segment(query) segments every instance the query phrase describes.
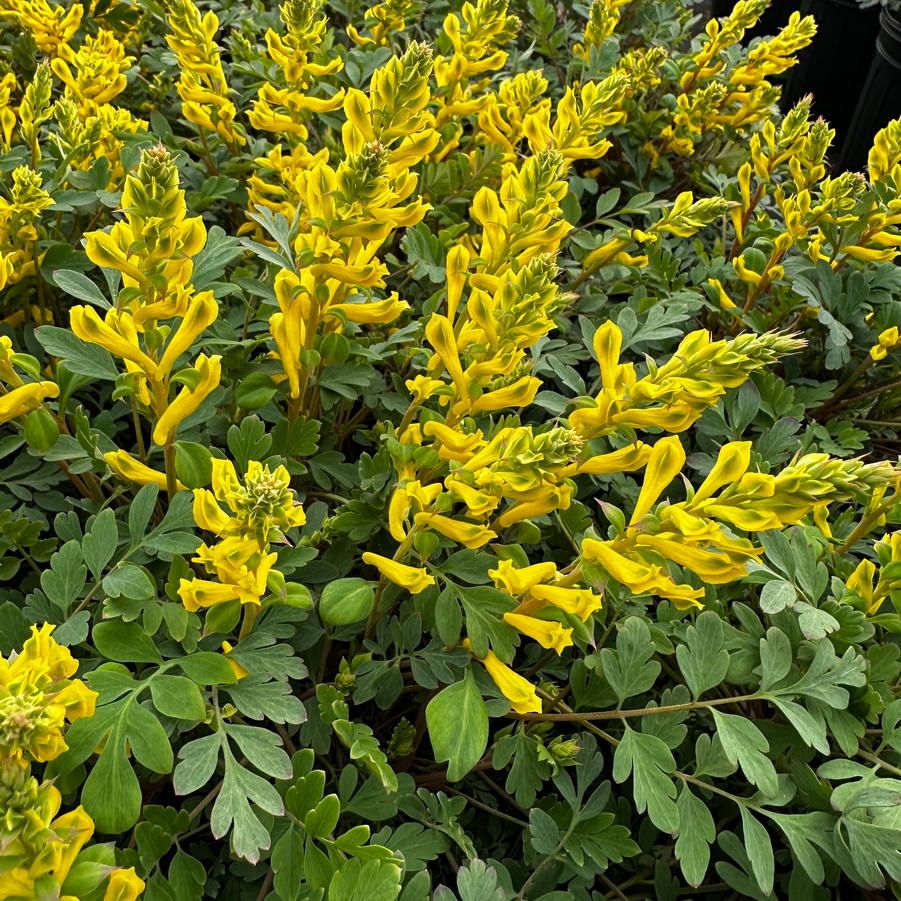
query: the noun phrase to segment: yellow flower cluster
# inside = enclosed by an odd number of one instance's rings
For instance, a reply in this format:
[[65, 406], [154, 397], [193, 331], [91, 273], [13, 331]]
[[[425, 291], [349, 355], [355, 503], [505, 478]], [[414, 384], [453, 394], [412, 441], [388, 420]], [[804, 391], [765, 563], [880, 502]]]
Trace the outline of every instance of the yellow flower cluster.
[[77, 33], [84, 14], [84, 8], [80, 3], [75, 3], [68, 7], [43, 0], [8, 0], [0, 10], [0, 18], [9, 19], [31, 34], [39, 50], [49, 56], [61, 55], [69, 50], [69, 43]]
[[802, 457], [776, 475], [749, 472], [751, 447], [750, 442], [731, 442], [722, 446], [710, 474], [685, 502], [654, 507], [664, 490], [682, 469], [686, 457], [678, 437], [658, 440], [650, 454], [641, 491], [626, 529], [609, 542], [586, 537], [582, 545], [582, 564], [599, 568], [638, 594], [653, 594], [670, 599], [678, 607], [701, 606], [704, 589], [675, 583], [665, 569], [667, 560], [692, 572], [705, 584], [716, 585], [736, 580], [746, 573], [748, 561], [758, 558], [762, 549], [723, 530], [734, 528], [749, 532], [760, 532], [795, 524], [812, 512], [824, 513], [829, 504], [887, 486], [897, 477], [891, 465], [832, 460], [824, 455], [813, 454]]
[[363, 34], [351, 24], [346, 25], [347, 35], [359, 46], [386, 46], [390, 44], [392, 37], [401, 33], [406, 29], [406, 18], [417, 11], [417, 0], [384, 0], [369, 7], [364, 14], [364, 29], [368, 34]]
[[[216, 576], [217, 581], [197, 578], [181, 579], [179, 596], [187, 610], [194, 611], [232, 601], [259, 606], [267, 587], [277, 555], [270, 551], [270, 543], [285, 542], [285, 531], [305, 523], [305, 516], [290, 487], [290, 475], [282, 465], [273, 470], [256, 461], [251, 461], [242, 483], [231, 461], [214, 459], [212, 463], [212, 490], [194, 489], [194, 521], [205, 531], [213, 533], [220, 540], [214, 545], [201, 544], [194, 561]], [[231, 513], [223, 511], [223, 503]]]
[[698, 50], [677, 60], [682, 72], [671, 120], [645, 148], [655, 161], [662, 152], [691, 157], [700, 143], [729, 129], [735, 135], [749, 134], [752, 127], [769, 119], [780, 90], [766, 79], [783, 73], [797, 63], [797, 53], [811, 42], [816, 32], [814, 17], [792, 13], [787, 24], [774, 37], [760, 41], [747, 51], [735, 52], [746, 31], [755, 25], [768, 5], [768, 0], [739, 0], [730, 14], [721, 20], [713, 19], [706, 24], [705, 35]]
[[37, 245], [41, 215], [53, 202], [51, 196], [43, 189], [41, 176], [26, 166], [19, 166], [13, 172], [9, 199], [0, 195], [0, 290], [33, 274], [39, 261]]
[[[7, 149], [18, 120], [24, 138], [31, 148], [32, 163], [35, 167], [41, 158], [38, 130], [42, 123], [52, 118], [57, 129], [53, 137], [64, 153], [69, 166], [76, 170], [86, 170], [101, 156], [110, 163], [110, 191], [118, 187], [124, 174], [119, 160], [124, 136], [146, 130], [147, 123], [111, 102], [126, 88], [127, 73], [135, 60], [126, 54], [125, 45], [113, 31], [101, 27], [95, 35], [88, 35], [76, 50], [71, 45], [82, 19], [83, 7], [75, 3], [67, 11], [63, 5], [50, 5], [43, 0], [18, 0], [0, 11], [0, 17], [15, 18], [21, 27], [31, 33], [39, 49], [51, 57], [50, 62], [38, 65], [17, 112], [12, 104], [11, 97], [16, 85], [14, 75], [6, 74], [0, 81], [0, 144]], [[64, 86], [63, 96], [51, 104], [54, 74]]]
[[280, 71], [281, 79], [263, 82], [247, 118], [255, 128], [284, 136], [303, 152], [305, 160], [312, 159], [303, 144], [309, 137], [305, 121], [311, 114], [331, 112], [342, 107], [345, 92], [341, 88], [329, 97], [313, 97], [309, 93], [316, 80], [341, 70], [343, 63], [340, 57], [328, 55], [323, 46], [327, 25], [319, 0], [289, 0], [279, 8], [284, 31], [281, 35], [271, 29], [267, 30], [266, 41], [269, 55]]
[[165, 6], [167, 19], [171, 32], [166, 39], [177, 59], [179, 71], [178, 94], [182, 101], [182, 112], [185, 118], [197, 127], [202, 141], [206, 141], [206, 133], [217, 134], [234, 149], [246, 142], [235, 123], [236, 107], [229, 97], [229, 90], [222, 66], [220, 49], [214, 39], [219, 27], [218, 17], [211, 10], [202, 15], [192, 0], [166, 0]]
[[[544, 317], [506, 321], [504, 309], [488, 306], [480, 296], [481, 279], [469, 277], [469, 302], [463, 305], [466, 254], [459, 247], [448, 265], [448, 316], [435, 312], [425, 330], [436, 351], [423, 374], [407, 383], [414, 397], [402, 430], [387, 442], [398, 476], [387, 510], [388, 530], [399, 546], [392, 558], [367, 552], [362, 558], [387, 580], [417, 595], [436, 583], [426, 561], [442, 540], [474, 550], [490, 545], [499, 562], [489, 573], [496, 587], [517, 603], [502, 619], [519, 633], [559, 653], [572, 643], [573, 629], [601, 607], [600, 589], [612, 579], [636, 594], [657, 595], [680, 607], [700, 606], [705, 589], [677, 578], [675, 567], [693, 573], [701, 584], [718, 585], [741, 578], [763, 550], [733, 531], [758, 532], [792, 525], [811, 515], [823, 523], [829, 503], [865, 499], [884, 490], [898, 478], [891, 464], [866, 464], [813, 454], [800, 458], [776, 475], [753, 472], [749, 442], [726, 443], [706, 480], [681, 503], [660, 503], [660, 498], [684, 467], [685, 454], [677, 436], [663, 438], [650, 446], [634, 438], [637, 430], [683, 431], [730, 389], [741, 385], [752, 373], [803, 346], [793, 338], [769, 334], [714, 341], [703, 331], [688, 335], [670, 360], [638, 379], [632, 365], [621, 363], [622, 334], [611, 322], [598, 328], [594, 342], [602, 388], [597, 398], [580, 398], [565, 427], [495, 426], [487, 436], [473, 425], [480, 397], [478, 381], [468, 375], [466, 334], [477, 323], [479, 337], [504, 335], [524, 348], [554, 326]], [[586, 535], [574, 564], [560, 571], [555, 563], [517, 565], [504, 549], [505, 529], [569, 507], [578, 478], [632, 472], [646, 467], [641, 489], [628, 524], [607, 541]], [[519, 713], [542, 709], [534, 688], [491, 651], [482, 659], [490, 675]], [[523, 374], [536, 383], [525, 392], [484, 408], [493, 411], [527, 404], [538, 380]], [[633, 439], [621, 449], [597, 453], [596, 439], [614, 434]], [[497, 346], [481, 360], [481, 368], [504, 365]], [[507, 254], [482, 252], [479, 260], [503, 259]], [[425, 404], [434, 396], [444, 417]], [[406, 561], [417, 553], [420, 565]], [[507, 269], [511, 282], [520, 273]], [[518, 333], [515, 322], [527, 323]]]
[[[847, 172], [825, 178], [825, 155], [835, 133], [821, 120], [810, 122], [810, 101], [805, 99], [786, 115], [778, 127], [768, 121], [750, 140], [751, 160], [741, 166], [738, 173], [738, 205], [731, 211], [735, 235], [731, 257], [736, 276], [745, 289], [744, 312], [750, 311], [768, 288], [784, 277], [784, 259], [794, 247], [813, 261], [824, 260], [837, 270], [852, 260], [879, 262], [894, 260], [901, 247], [901, 178], [898, 174], [901, 155], [901, 120], [890, 123], [877, 134], [870, 154], [869, 183], [861, 174]], [[769, 238], [771, 249], [762, 262], [755, 261], [756, 248], [749, 255], [744, 248], [753, 246], [755, 211], [770, 193], [783, 223], [781, 232]]]
[[[152, 422], [152, 441], [166, 451], [166, 472], [159, 472], [122, 450], [106, 453], [106, 461], [123, 478], [141, 484], [154, 483], [172, 492], [177, 489], [172, 448], [179, 425], [190, 416], [219, 384], [221, 368], [219, 356], [198, 355], [189, 368], [177, 369], [180, 359], [218, 316], [218, 305], [210, 292], [195, 293], [191, 285], [192, 260], [206, 241], [206, 229], [199, 217], [187, 217], [184, 193], [178, 186], [178, 173], [166, 150], [161, 147], [145, 151], [136, 173], [127, 177], [122, 199], [125, 220], [117, 222], [109, 232], [97, 231], [86, 234], [86, 253], [93, 263], [120, 271], [124, 283], [118, 304], [102, 318], [92, 306], [73, 306], [70, 312], [71, 329], [81, 340], [101, 346], [124, 361], [128, 387], [136, 408]], [[175, 319], [175, 325], [161, 324]]]
[[342, 130], [343, 160], [333, 168], [326, 154], [292, 156], [299, 165], [292, 173], [298, 206], [289, 218], [301, 216], [294, 248], [299, 262], [297, 270], [283, 269], [276, 277], [275, 289], [280, 311], [270, 318], [270, 327], [297, 412], [310, 412], [313, 401], [306, 390], [321, 361], [318, 345], [322, 337], [342, 329], [347, 322], [363, 325], [392, 323], [409, 305], [395, 294], [381, 299], [372, 299], [373, 290], [383, 286], [387, 269], [376, 255], [395, 229], [416, 225], [430, 208], [415, 194], [418, 178], [410, 169], [432, 151], [438, 139], [432, 115], [427, 111], [432, 58], [428, 47], [412, 42], [402, 56], [395, 56], [373, 74], [368, 93], [352, 88], [342, 98], [346, 121]]
[[573, 49], [575, 55], [588, 62], [591, 56], [591, 51], [599, 49], [607, 38], [613, 35], [621, 19], [623, 8], [629, 5], [633, 0], [593, 0], [589, 10], [588, 19], [584, 28], [582, 42], [576, 44]]
[[685, 431], [710, 407], [716, 404], [728, 389], [739, 386], [755, 371], [773, 363], [781, 356], [800, 350], [805, 342], [790, 337], [776, 334], [753, 335], [745, 334], [730, 340], [711, 341], [709, 334], [703, 330], [692, 332], [684, 338], [670, 360], [661, 366], [651, 364], [649, 374], [638, 380], [633, 365], [619, 363], [622, 345], [622, 332], [613, 322], [607, 322], [595, 332], [593, 347], [599, 364], [602, 390], [594, 399], [585, 398], [569, 417], [569, 425], [585, 439], [616, 433], [630, 435], [635, 430], [657, 428], [673, 433]]
[[[64, 732], [67, 723], [93, 715], [97, 694], [73, 677], [79, 666], [67, 648], [58, 644], [52, 636], [53, 626], [45, 623], [41, 628], [34, 627], [21, 652], [7, 660], [0, 654], [0, 833], [0, 883], [5, 901], [29, 901], [41, 897], [77, 901], [72, 895], [59, 894], [81, 850], [95, 831], [93, 821], [82, 807], [58, 816], [63, 798], [51, 780], [40, 782], [31, 773], [31, 763], [51, 761], [66, 750]], [[133, 868], [114, 868], [109, 875], [102, 901], [135, 901], [146, 887]]]

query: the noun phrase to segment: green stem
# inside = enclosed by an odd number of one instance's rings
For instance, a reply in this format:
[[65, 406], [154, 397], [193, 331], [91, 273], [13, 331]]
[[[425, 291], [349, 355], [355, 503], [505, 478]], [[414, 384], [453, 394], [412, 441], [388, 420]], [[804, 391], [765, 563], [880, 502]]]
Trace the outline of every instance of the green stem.
[[170, 501], [175, 495], [177, 491], [177, 481], [175, 465], [175, 448], [173, 444], [167, 441], [164, 447], [164, 454], [165, 468], [167, 491]]

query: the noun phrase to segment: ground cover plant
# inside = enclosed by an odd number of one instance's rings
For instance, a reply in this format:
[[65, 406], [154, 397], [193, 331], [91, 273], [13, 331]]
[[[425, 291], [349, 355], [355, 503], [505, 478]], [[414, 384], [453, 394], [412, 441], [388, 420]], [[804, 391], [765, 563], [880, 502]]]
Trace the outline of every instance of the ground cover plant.
[[777, 36], [741, 43], [767, 3], [741, 0], [727, 18], [706, 22], [682, 0], [386, 2], [127, 0], [0, 0], [0, 435], [0, 893], [5, 899], [366, 901], [888, 897], [901, 884], [901, 546], [898, 454], [901, 383], [901, 121], [877, 134], [865, 173], [830, 171], [831, 130], [809, 97], [781, 116], [779, 80], [815, 36], [815, 21], [795, 13]]

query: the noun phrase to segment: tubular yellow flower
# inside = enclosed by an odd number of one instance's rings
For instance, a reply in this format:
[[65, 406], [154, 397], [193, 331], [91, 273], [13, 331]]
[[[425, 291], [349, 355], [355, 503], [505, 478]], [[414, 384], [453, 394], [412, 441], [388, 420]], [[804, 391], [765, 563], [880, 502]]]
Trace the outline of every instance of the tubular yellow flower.
[[224, 535], [232, 522], [232, 518], [225, 513], [220, 506], [215, 496], [211, 491], [204, 489], [194, 489], [193, 514], [195, 522], [200, 528], [214, 533], [220, 536]]
[[442, 535], [471, 549], [476, 549], [495, 539], [498, 535], [493, 531], [481, 525], [458, 521], [440, 514], [422, 512], [415, 515], [414, 520], [415, 525], [421, 527], [438, 532]]
[[207, 291], [193, 296], [188, 302], [188, 307], [181, 322], [171, 338], [160, 360], [158, 370], [163, 376], [170, 372], [180, 356], [189, 349], [197, 338], [216, 320], [218, 313], [218, 305], [212, 293]]
[[236, 586], [198, 578], [188, 580], [184, 579], [180, 580], [178, 595], [187, 611], [193, 612], [241, 598], [240, 592]]
[[648, 512], [664, 490], [681, 470], [686, 458], [679, 437], [673, 436], [658, 441], [651, 449], [640, 493], [629, 524], [633, 525]]
[[40, 407], [45, 399], [58, 397], [59, 393], [59, 386], [54, 382], [44, 381], [22, 385], [5, 394], [0, 397], [0, 423], [6, 422]]
[[[74, 334], [83, 341], [101, 346], [115, 355], [134, 362], [149, 378], [156, 379], [159, 371], [157, 364], [138, 346], [136, 334], [128, 314], [110, 310], [106, 315], [106, 321], [101, 320], [93, 306], [72, 306], [70, 313], [70, 325]], [[126, 329], [130, 333], [128, 338], [121, 333]]]
[[565, 649], [573, 644], [572, 637], [572, 629], [564, 627], [559, 623], [521, 614], [506, 612], [503, 620], [520, 632], [538, 642], [543, 648], [555, 650], [559, 656]]
[[[153, 469], [142, 463], [123, 450], [118, 450], [104, 454], [104, 459], [109, 467], [121, 478], [139, 485], [154, 484], [165, 490], [167, 486], [165, 473]], [[184, 485], [177, 481], [177, 486], [180, 490], [184, 489]]]
[[553, 606], [565, 612], [576, 616], [584, 622], [594, 613], [600, 610], [602, 606], [602, 598], [591, 590], [561, 587], [551, 584], [540, 584], [534, 586], [529, 593], [529, 597]]
[[552, 562], [539, 563], [524, 567], [515, 567], [511, 560], [499, 560], [497, 568], [487, 571], [496, 587], [515, 597], [523, 596], [541, 582], [546, 582], [554, 578], [557, 572], [556, 565]]
[[901, 338], [898, 327], [893, 326], [881, 332], [877, 342], [870, 350], [870, 355], [873, 360], [880, 360], [884, 359], [890, 351], [895, 349], [901, 345]]
[[111, 873], [102, 901], [136, 901], [144, 891], [145, 883], [136, 873], [134, 867], [116, 869]]
[[371, 552], [367, 552], [362, 555], [362, 561], [377, 568], [384, 577], [394, 584], [407, 589], [412, 594], [417, 594], [436, 583], [434, 579], [425, 569], [409, 566]]
[[518, 713], [540, 713], [542, 709], [542, 704], [534, 686], [526, 679], [501, 661], [492, 651], [488, 651], [486, 655], [481, 661], [487, 671], [501, 692], [510, 702], [513, 709]]
[[67, 648], [56, 643], [52, 636], [53, 626], [46, 623], [39, 629], [32, 625], [31, 636], [25, 643], [21, 652], [9, 661], [0, 654], [0, 760], [6, 757], [25, 757], [42, 762], [52, 760], [67, 749], [63, 734], [66, 722], [93, 715], [97, 695], [79, 680], [71, 678], [79, 666]]
[[171, 443], [174, 439], [178, 426], [196, 411], [209, 394], [218, 387], [221, 375], [221, 357], [217, 355], [211, 357], [201, 354], [195, 362], [194, 369], [199, 373], [199, 379], [195, 387], [185, 386], [168, 406], [157, 422], [153, 432], [153, 441], [161, 446]]

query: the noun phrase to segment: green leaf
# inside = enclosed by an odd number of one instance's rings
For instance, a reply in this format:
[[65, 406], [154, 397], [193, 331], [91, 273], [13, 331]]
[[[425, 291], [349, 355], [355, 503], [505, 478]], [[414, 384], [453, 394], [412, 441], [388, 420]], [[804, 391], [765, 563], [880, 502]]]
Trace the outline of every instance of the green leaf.
[[236, 854], [251, 863], [256, 863], [260, 857], [260, 851], [269, 848], [271, 840], [269, 832], [252, 809], [251, 802], [270, 814], [277, 816], [283, 814], [283, 805], [279, 794], [270, 782], [242, 766], [234, 756], [226, 742], [222, 742], [224, 761], [224, 774], [222, 787], [213, 806], [210, 819], [211, 832], [215, 838], [222, 838], [231, 831], [231, 841]]
[[380, 860], [362, 860], [354, 858], [342, 864], [339, 870], [333, 876], [328, 889], [327, 901], [393, 901], [399, 896], [401, 888], [401, 871], [399, 863]]
[[37, 338], [49, 354], [62, 360], [70, 372], [94, 379], [109, 381], [117, 381], [119, 373], [110, 354], [105, 350], [95, 345], [84, 343], [69, 330], [52, 326], [41, 326], [35, 332]]
[[623, 737], [614, 754], [613, 777], [616, 783], [623, 783], [631, 774], [633, 782], [633, 794], [637, 811], [642, 814], [647, 810], [650, 820], [662, 831], [675, 835], [678, 830], [679, 818], [676, 803], [676, 788], [670, 776], [675, 770], [675, 761], [667, 745], [656, 736], [635, 731], [627, 723]]
[[98, 623], [93, 629], [92, 640], [99, 653], [106, 659], [122, 663], [130, 662], [161, 663], [162, 659], [153, 641], [136, 622], [109, 621]]
[[43, 572], [40, 578], [41, 587], [49, 600], [61, 610], [66, 616], [71, 606], [80, 596], [86, 584], [87, 576], [87, 569], [84, 565], [81, 547], [78, 541], [73, 540], [65, 543], [50, 559], [50, 569]]
[[130, 536], [133, 543], [138, 544], [146, 533], [146, 529], [154, 510], [159, 492], [158, 486], [150, 484], [142, 487], [135, 496], [129, 507], [128, 523]]
[[497, 872], [494, 867], [487, 865], [483, 860], [475, 859], [467, 862], [466, 866], [460, 868], [457, 874], [457, 889], [461, 901], [506, 901], [510, 897], [505, 888], [500, 885]]
[[67, 294], [105, 310], [111, 309], [111, 305], [94, 282], [82, 273], [72, 270], [58, 269], [53, 272], [53, 282]]
[[204, 721], [206, 714], [205, 705], [200, 691], [194, 682], [183, 676], [163, 674], [154, 678], [149, 685], [154, 705], [159, 712], [167, 716], [188, 721], [199, 722]]
[[513, 659], [515, 630], [504, 622], [503, 613], [512, 611], [517, 603], [507, 594], [489, 586], [463, 587], [457, 586], [458, 596], [463, 605], [465, 613], [467, 634], [471, 642], [474, 653], [483, 657], [490, 649], [503, 660]]
[[691, 792], [687, 783], [683, 783], [677, 801], [679, 820], [679, 832], [675, 847], [675, 852], [685, 879], [691, 886], [698, 887], [703, 881], [710, 862], [710, 846], [717, 836], [714, 820], [707, 805]]
[[278, 391], [278, 385], [269, 374], [255, 370], [240, 381], [235, 391], [235, 400], [239, 407], [248, 410], [260, 409], [268, 404]]
[[214, 733], [189, 742], [181, 747], [178, 753], [179, 761], [175, 768], [173, 776], [173, 787], [177, 795], [185, 795], [193, 793], [207, 784], [215, 772], [219, 757], [221, 741], [220, 736]]
[[601, 650], [600, 655], [605, 676], [621, 704], [628, 698], [643, 693], [651, 688], [659, 675], [661, 668], [660, 663], [652, 659], [655, 653], [655, 648], [648, 626], [645, 621], [635, 616], [629, 616], [617, 633], [616, 642], [616, 650], [605, 648]]
[[212, 652], [199, 652], [179, 659], [177, 664], [187, 676], [199, 685], [212, 685], [231, 684], [236, 681], [236, 676], [228, 661], [223, 655]]
[[720, 684], [728, 672], [730, 660], [729, 652], [724, 648], [724, 632], [722, 620], [714, 611], [705, 611], [698, 616], [695, 625], [687, 627], [684, 643], [676, 648], [676, 657], [683, 676], [694, 698], [698, 699], [706, 691]]
[[797, 591], [791, 583], [776, 579], [766, 583], [761, 591], [760, 602], [760, 607], [763, 612], [772, 615], [780, 612], [786, 608], [794, 606], [797, 600]]
[[767, 895], [771, 894], [773, 888], [775, 867], [774, 854], [771, 839], [765, 827], [753, 815], [743, 804], [740, 808], [746, 850], [753, 873], [762, 892]]
[[144, 600], [155, 594], [156, 590], [153, 582], [144, 570], [132, 563], [121, 563], [103, 578], [103, 589], [111, 597], [116, 598], [122, 596], [136, 600]]
[[436, 762], [448, 762], [447, 779], [452, 782], [457, 781], [465, 776], [481, 758], [487, 747], [489, 729], [488, 711], [471, 670], [467, 670], [466, 674], [462, 680], [445, 688], [431, 699], [426, 708], [426, 722]]
[[776, 795], [778, 788], [777, 774], [772, 762], [765, 754], [769, 749], [769, 745], [763, 734], [751, 720], [739, 715], [724, 713], [713, 708], [712, 713], [723, 749], [730, 762], [739, 766], [749, 781], [760, 789], [765, 795], [772, 797]]
[[277, 733], [263, 728], [252, 726], [230, 724], [225, 727], [228, 737], [234, 740], [247, 760], [269, 777], [277, 779], [289, 779], [292, 774], [291, 761], [282, 746], [282, 739]]
[[530, 841], [537, 852], [544, 855], [552, 855], [558, 852], [560, 841], [560, 830], [557, 824], [551, 816], [540, 808], [534, 807], [529, 811]]
[[82, 550], [85, 561], [88, 565], [95, 579], [99, 579], [102, 572], [115, 553], [118, 543], [118, 530], [114, 511], [108, 507], [95, 517], [90, 530], [85, 536], [82, 542]]

